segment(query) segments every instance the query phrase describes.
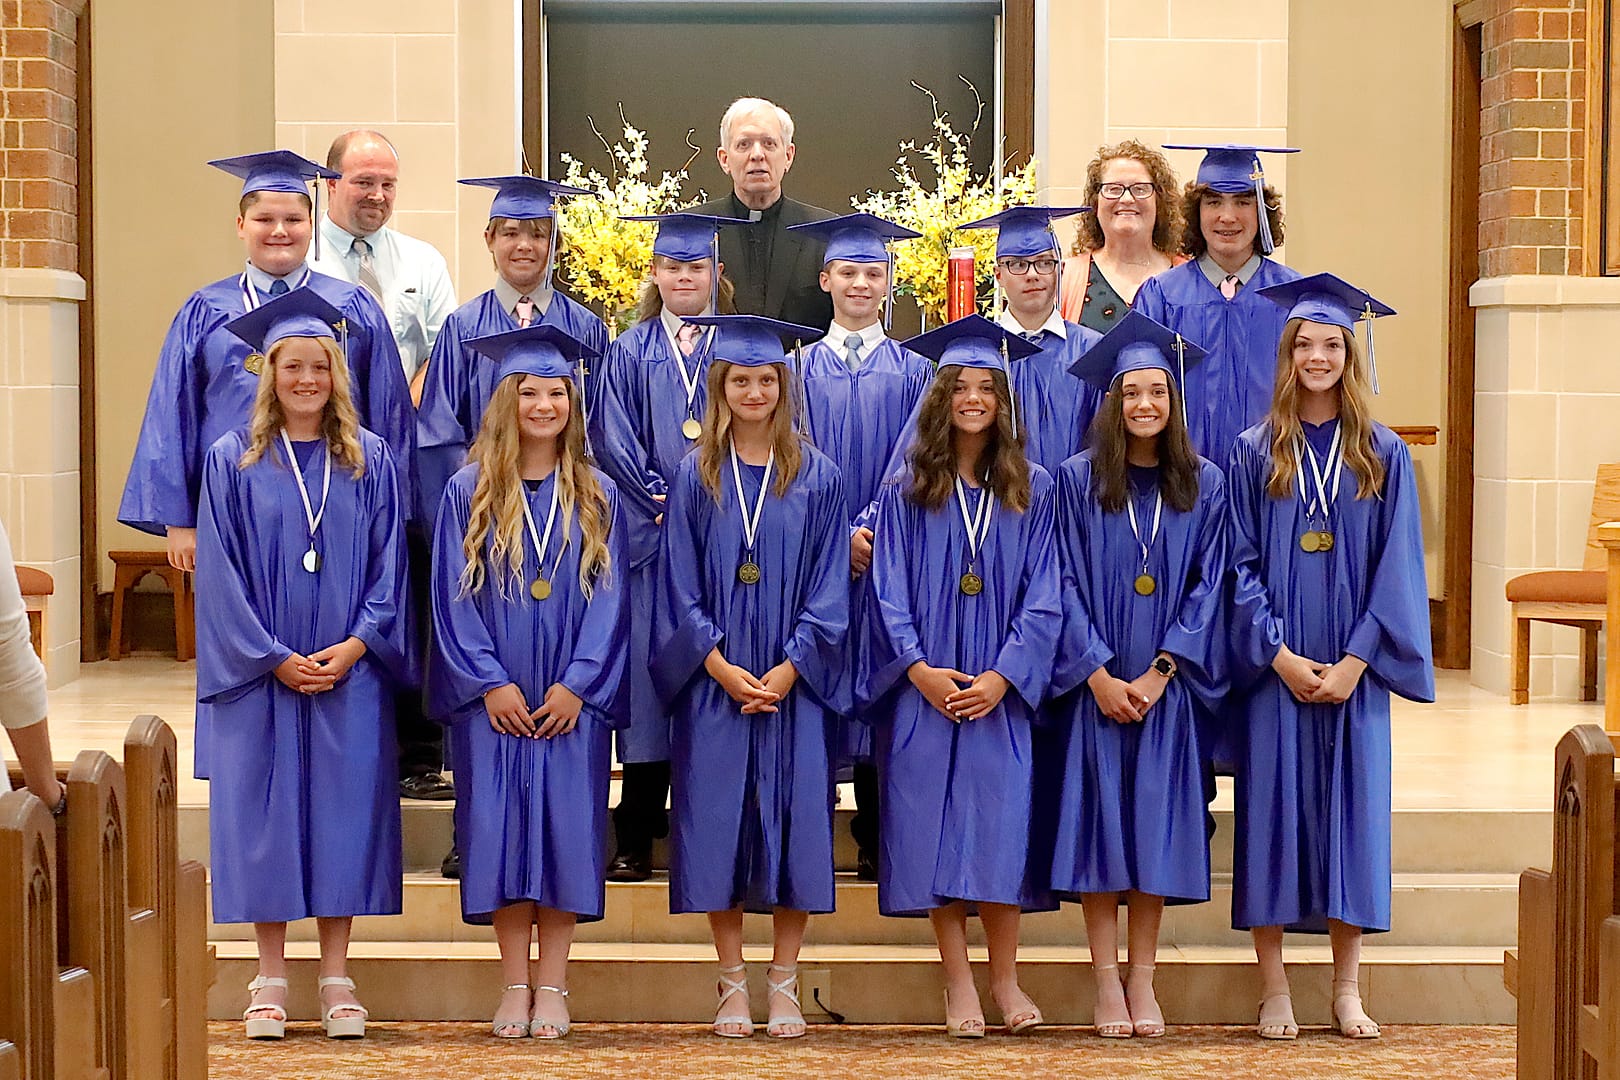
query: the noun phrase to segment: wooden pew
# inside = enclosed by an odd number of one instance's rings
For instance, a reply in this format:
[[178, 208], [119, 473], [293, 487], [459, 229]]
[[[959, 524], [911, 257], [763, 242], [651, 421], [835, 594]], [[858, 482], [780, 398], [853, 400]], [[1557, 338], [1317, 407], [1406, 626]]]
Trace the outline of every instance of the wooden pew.
[[14, 1044], [0, 1040], [0, 1080], [20, 1080], [21, 1058]]
[[1503, 981], [1518, 998], [1518, 1080], [1620, 1080], [1620, 917], [1620, 897], [1616, 893], [1620, 788], [1615, 775], [1615, 745], [1603, 728], [1584, 724], [1567, 733], [1556, 748], [1553, 855], [1551, 872], [1530, 868], [1520, 878], [1518, 949], [1506, 958]]

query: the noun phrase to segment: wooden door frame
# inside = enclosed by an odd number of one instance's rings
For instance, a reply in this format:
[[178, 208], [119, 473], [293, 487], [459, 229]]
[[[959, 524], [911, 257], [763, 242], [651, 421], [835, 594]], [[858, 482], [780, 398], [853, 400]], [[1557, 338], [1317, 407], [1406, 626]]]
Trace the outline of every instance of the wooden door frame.
[[76, 119], [78, 272], [85, 282], [85, 299], [78, 304], [78, 372], [80, 543], [80, 630], [81, 660], [86, 662], [104, 659], [106, 643], [99, 616], [99, 484], [97, 456], [97, 381], [94, 308], [93, 147], [91, 4], [85, 3], [77, 16], [76, 59]]

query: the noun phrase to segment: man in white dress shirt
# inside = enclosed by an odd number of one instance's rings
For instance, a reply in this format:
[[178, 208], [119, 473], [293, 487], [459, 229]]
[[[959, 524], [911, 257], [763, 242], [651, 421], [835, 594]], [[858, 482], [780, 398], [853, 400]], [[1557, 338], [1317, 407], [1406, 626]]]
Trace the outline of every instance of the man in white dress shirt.
[[328, 167], [343, 174], [339, 180], [328, 180], [328, 208], [319, 225], [321, 232], [321, 258], [313, 264], [317, 270], [370, 289], [379, 301], [392, 328], [414, 401], [420, 400], [424, 366], [441, 325], [457, 303], [446, 260], [432, 245], [389, 228], [398, 183], [399, 161], [393, 145], [379, 132], [358, 129], [336, 137], [327, 155]]

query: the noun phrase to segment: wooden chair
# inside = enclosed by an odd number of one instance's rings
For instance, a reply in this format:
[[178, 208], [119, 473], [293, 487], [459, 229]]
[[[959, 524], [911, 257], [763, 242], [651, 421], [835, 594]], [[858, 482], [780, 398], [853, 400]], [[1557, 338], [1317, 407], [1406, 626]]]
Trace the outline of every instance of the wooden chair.
[[1598, 637], [1606, 622], [1605, 551], [1597, 540], [1597, 529], [1603, 523], [1620, 519], [1620, 462], [1598, 466], [1583, 568], [1578, 571], [1540, 571], [1517, 576], [1506, 584], [1506, 596], [1511, 606], [1512, 650], [1510, 702], [1519, 706], [1529, 701], [1530, 629], [1532, 621], [1542, 621], [1581, 629], [1582, 700], [1591, 701], [1597, 698]]
[[48, 604], [50, 596], [54, 593], [54, 580], [48, 572], [31, 567], [16, 566], [16, 576], [29, 622], [31, 640], [36, 653], [45, 661], [48, 640], [47, 629]]
[[127, 601], [141, 580], [149, 574], [155, 574], [166, 580], [173, 599], [176, 634], [176, 659], [182, 661], [195, 658], [194, 601], [190, 574], [172, 567], [165, 552], [120, 550], [107, 553], [115, 568], [109, 660], [120, 660], [128, 651]]

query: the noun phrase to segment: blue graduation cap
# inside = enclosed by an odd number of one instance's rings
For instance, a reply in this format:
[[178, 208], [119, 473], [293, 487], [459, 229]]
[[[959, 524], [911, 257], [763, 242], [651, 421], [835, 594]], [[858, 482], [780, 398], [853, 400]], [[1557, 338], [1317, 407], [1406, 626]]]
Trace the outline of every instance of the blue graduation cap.
[[789, 227], [790, 231], [804, 232], [826, 242], [823, 267], [836, 260], [865, 264], [886, 263], [888, 267], [888, 282], [884, 308], [884, 324], [886, 331], [892, 322], [894, 275], [894, 261], [889, 246], [890, 242], [919, 238], [921, 233], [873, 214], [860, 212], [817, 221], [802, 223]]
[[339, 341], [346, 356], [346, 319], [342, 312], [308, 286], [300, 286], [266, 302], [226, 324], [225, 328], [247, 344], [256, 354], [265, 355], [281, 340], [293, 337], [324, 338]]
[[1397, 314], [1395, 310], [1356, 286], [1330, 273], [1320, 273], [1259, 289], [1256, 294], [1288, 309], [1288, 319], [1299, 318], [1335, 326], [1354, 332], [1358, 323], [1365, 326], [1366, 350], [1373, 391], [1379, 393], [1373, 336], [1373, 323], [1376, 318]]
[[996, 258], [1012, 257], [1031, 258], [1050, 251], [1056, 256], [1062, 253], [1052, 222], [1090, 210], [1088, 206], [1062, 207], [1016, 206], [979, 220], [957, 226], [961, 229], [998, 228]]
[[748, 220], [683, 211], [674, 213], [643, 215], [623, 215], [621, 220], [659, 223], [653, 246], [653, 254], [681, 262], [694, 262], [708, 258], [714, 261], [710, 311], [718, 311], [719, 273], [718, 231], [721, 226], [732, 224], [748, 224]]
[[1012, 421], [1017, 430], [1016, 394], [1012, 393], [1010, 362], [1038, 353], [1040, 349], [1029, 341], [977, 313], [956, 320], [907, 340], [901, 345], [935, 361], [936, 370], [948, 366], [959, 366], [1002, 371], [1008, 378], [1013, 400]]
[[1096, 387], [1105, 394], [1111, 390], [1116, 380], [1128, 372], [1155, 368], [1164, 370], [1175, 377], [1179, 388], [1183, 391], [1181, 400], [1184, 421], [1186, 416], [1185, 373], [1207, 355], [1206, 350], [1182, 337], [1180, 333], [1133, 309], [1069, 367], [1070, 373]]
[[463, 343], [469, 348], [499, 363], [498, 382], [514, 375], [532, 375], [545, 378], [561, 378], [578, 377], [578, 367], [587, 360], [599, 356], [599, 351], [552, 324], [540, 324], [470, 339]]
[[1273, 253], [1274, 245], [1266, 212], [1264, 192], [1265, 176], [1259, 155], [1263, 153], [1290, 154], [1299, 152], [1298, 148], [1253, 146], [1240, 144], [1164, 144], [1164, 149], [1205, 151], [1195, 182], [1222, 193], [1239, 194], [1253, 191], [1257, 204], [1260, 241], [1263, 255]]
[[793, 365], [797, 362], [792, 354], [803, 345], [823, 337], [826, 331], [755, 315], [717, 315], [686, 317], [683, 321], [693, 325], [718, 328], [712, 355], [714, 360], [721, 360], [738, 366], [755, 367], [778, 363]]
[[315, 181], [312, 207], [314, 258], [319, 259], [320, 179], [338, 179], [342, 175], [286, 149], [212, 160], [206, 163], [242, 179], [241, 197], [264, 190], [310, 196], [309, 183]]
[[[497, 218], [517, 220], [555, 219], [554, 201], [558, 196], [579, 195], [595, 195], [592, 191], [526, 175], [465, 178], [458, 180], [460, 184], [494, 189], [496, 193], [492, 201], [488, 216], [491, 221]], [[543, 288], [551, 288], [557, 248], [555, 228], [548, 249], [548, 260], [541, 280]]]

